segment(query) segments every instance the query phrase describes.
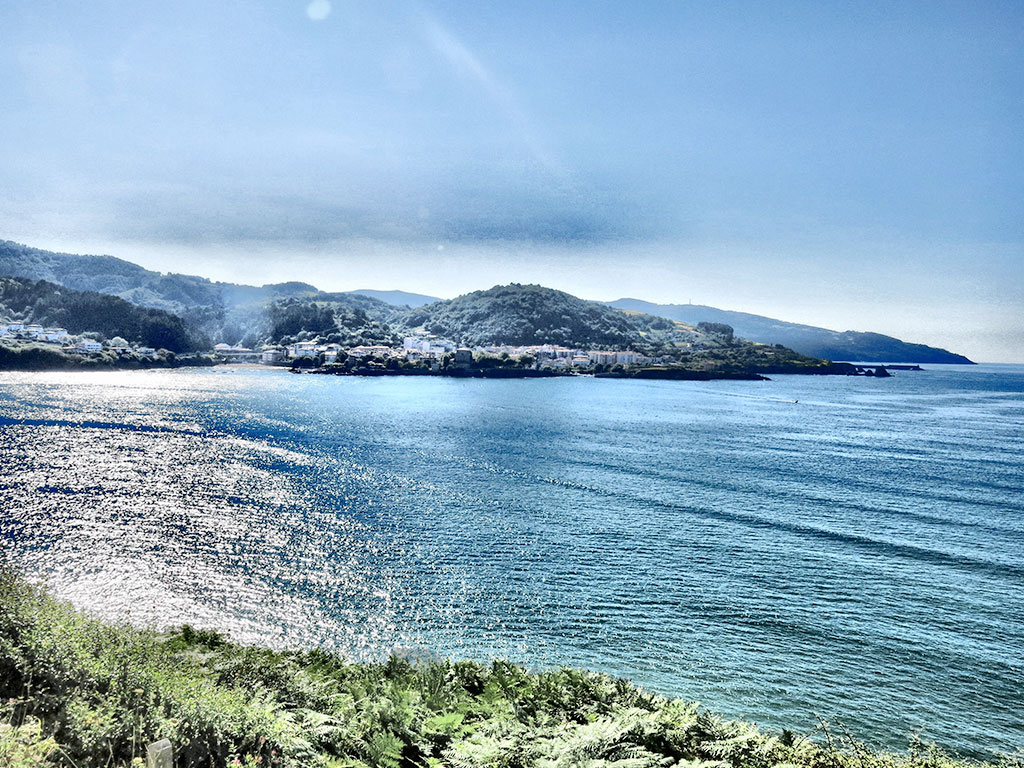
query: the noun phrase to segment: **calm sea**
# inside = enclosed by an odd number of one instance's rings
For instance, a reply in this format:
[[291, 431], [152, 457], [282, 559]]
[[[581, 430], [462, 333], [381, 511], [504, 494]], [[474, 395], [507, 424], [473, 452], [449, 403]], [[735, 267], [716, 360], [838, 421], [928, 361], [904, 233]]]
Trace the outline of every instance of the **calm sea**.
[[930, 367], [886, 380], [833, 377], [778, 377], [772, 382], [651, 382], [581, 379], [514, 381], [299, 376], [259, 369], [77, 374], [0, 373], [0, 542], [7, 557], [76, 603], [103, 615], [158, 626], [186, 623], [222, 628], [238, 639], [278, 646], [327, 646], [357, 658], [377, 658], [390, 651], [460, 657], [506, 657], [534, 666], [566, 664], [602, 670], [761, 724], [810, 731], [822, 715], [876, 745], [904, 747], [912, 731], [969, 755], [1024, 745], [1024, 366]]

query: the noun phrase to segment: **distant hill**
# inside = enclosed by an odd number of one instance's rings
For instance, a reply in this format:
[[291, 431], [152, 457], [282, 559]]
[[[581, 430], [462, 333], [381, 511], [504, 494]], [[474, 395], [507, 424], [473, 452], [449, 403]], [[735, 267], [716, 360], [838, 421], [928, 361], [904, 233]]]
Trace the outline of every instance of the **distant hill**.
[[91, 291], [78, 291], [49, 282], [20, 278], [0, 277], [0, 318], [65, 328], [72, 334], [95, 331], [108, 338], [119, 336], [131, 342], [175, 352], [187, 352], [208, 349], [211, 342], [179, 316], [157, 309], [140, 307], [118, 297]]
[[968, 358], [939, 348], [904, 342], [896, 338], [876, 333], [851, 331], [838, 332], [822, 328], [782, 321], [752, 314], [699, 305], [657, 304], [637, 299], [626, 298], [607, 303], [613, 307], [656, 315], [691, 324], [702, 322], [728, 323], [740, 337], [767, 344], [781, 344], [809, 356], [825, 359], [853, 362], [888, 362], [973, 364]]
[[368, 289], [358, 289], [347, 293], [371, 297], [391, 305], [415, 308], [442, 300], [440, 298], [398, 290], [391, 290], [387, 291]]
[[171, 273], [166, 274], [146, 269], [138, 265], [112, 256], [70, 254], [47, 251], [8, 241], [0, 241], [0, 275], [20, 277], [57, 283], [78, 290], [94, 291], [118, 296], [137, 305], [157, 308], [180, 314], [197, 307], [230, 306], [267, 302], [279, 298], [317, 294], [319, 289], [306, 283], [293, 282], [255, 286], [215, 282], [203, 277]]
[[[0, 274], [33, 280], [43, 280], [78, 290], [110, 294], [138, 306], [162, 310], [188, 318], [187, 323], [216, 342], [255, 344], [275, 337], [275, 329], [281, 326], [293, 327], [292, 318], [303, 313], [295, 308], [295, 302], [310, 304], [327, 302], [341, 312], [340, 329], [342, 336], [369, 340], [390, 337], [378, 327], [399, 311], [397, 307], [369, 296], [346, 293], [326, 293], [305, 282], [290, 282], [257, 286], [212, 281], [198, 276], [156, 272], [111, 256], [82, 255], [51, 252], [8, 241], [0, 241]], [[289, 301], [293, 302], [272, 316], [269, 306]], [[363, 321], [367, 328], [356, 327]]]
[[583, 300], [566, 293], [537, 285], [512, 284], [466, 294], [453, 299], [422, 306], [407, 313], [404, 320], [406, 326], [421, 326], [431, 332], [470, 346], [483, 345], [529, 345], [550, 343], [569, 346], [609, 346], [625, 348], [633, 344], [649, 345], [643, 334], [656, 330], [667, 332], [674, 328], [672, 322], [659, 318], [648, 318], [653, 324], [595, 302]]
[[[159, 309], [187, 318], [187, 325], [216, 342], [241, 343], [250, 346], [266, 341], [314, 335], [326, 325], [322, 308], [330, 309], [337, 321], [328, 334], [347, 340], [383, 341], [420, 326], [470, 345], [555, 343], [573, 346], [634, 347], [637, 351], [678, 350], [687, 332], [669, 322], [675, 321], [694, 326], [702, 321], [732, 325], [736, 336], [769, 345], [780, 344], [810, 357], [846, 361], [970, 363], [967, 358], [941, 349], [903, 342], [881, 334], [832, 331], [743, 313], [690, 305], [660, 305], [635, 299], [624, 299], [606, 304], [591, 302], [538, 286], [501, 286], [444, 301], [418, 293], [366, 289], [350, 292], [324, 292], [303, 281], [256, 286], [217, 282], [199, 276], [156, 272], [116, 257], [57, 253], [0, 240], [0, 275], [47, 281], [78, 290], [113, 295], [143, 307]], [[644, 317], [637, 318], [617, 310], [627, 310]], [[312, 327], [302, 327], [306, 317]]]
[[537, 285], [509, 284], [408, 310], [399, 320], [408, 330], [418, 327], [468, 346], [557, 344], [575, 348], [632, 350], [656, 357], [667, 357], [685, 366], [703, 370], [784, 371], [820, 366], [822, 361], [798, 354], [782, 346], [760, 345], [734, 336], [732, 329], [725, 325], [705, 324], [699, 327], [648, 314], [619, 310], [598, 302], [584, 300], [564, 292]]

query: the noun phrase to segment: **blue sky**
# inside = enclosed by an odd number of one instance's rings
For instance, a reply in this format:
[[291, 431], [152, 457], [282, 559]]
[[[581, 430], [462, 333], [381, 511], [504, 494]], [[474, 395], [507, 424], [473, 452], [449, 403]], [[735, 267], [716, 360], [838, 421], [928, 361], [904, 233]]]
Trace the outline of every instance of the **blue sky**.
[[630, 296], [664, 302], [694, 301], [841, 329], [874, 330], [954, 349], [980, 359], [1024, 362], [1024, 119], [1024, 7], [1018, 3], [440, 2], [148, 2], [7, 0], [0, 11], [0, 237], [51, 249], [110, 253], [156, 268], [245, 282], [303, 279], [327, 289], [397, 288], [447, 296], [502, 282], [538, 282], [598, 300]]

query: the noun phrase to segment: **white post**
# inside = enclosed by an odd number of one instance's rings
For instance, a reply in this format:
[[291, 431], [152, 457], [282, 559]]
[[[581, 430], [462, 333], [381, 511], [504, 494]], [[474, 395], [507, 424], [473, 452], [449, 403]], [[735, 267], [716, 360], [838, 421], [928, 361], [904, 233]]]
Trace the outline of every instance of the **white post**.
[[172, 746], [169, 740], [163, 738], [163, 740], [147, 745], [147, 768], [173, 768], [173, 753]]

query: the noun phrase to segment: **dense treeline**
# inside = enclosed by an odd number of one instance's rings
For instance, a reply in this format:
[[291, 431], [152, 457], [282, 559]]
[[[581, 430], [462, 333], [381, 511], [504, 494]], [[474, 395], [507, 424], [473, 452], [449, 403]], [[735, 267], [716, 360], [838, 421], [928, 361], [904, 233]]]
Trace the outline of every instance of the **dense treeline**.
[[825, 730], [814, 738], [790, 732], [766, 733], [747, 723], [725, 721], [685, 701], [662, 697], [605, 675], [567, 669], [532, 673], [512, 664], [441, 661], [413, 663], [396, 658], [377, 664], [354, 664], [322, 651], [280, 652], [232, 644], [213, 632], [188, 629], [163, 635], [93, 620], [11, 575], [0, 572], [0, 764], [14, 768], [63, 766], [123, 768], [145, 753], [145, 745], [166, 737], [172, 744], [178, 768], [243, 766], [267, 768], [442, 768], [796, 768], [953, 768], [967, 765], [915, 740], [908, 755], [879, 754]]
[[696, 330], [706, 333], [713, 334], [730, 339], [734, 336], [734, 328], [728, 324], [702, 321], [696, 325]]
[[105, 337], [121, 336], [129, 341], [159, 349], [165, 349], [175, 352], [188, 352], [210, 348], [209, 339], [188, 325], [182, 318], [162, 310], [139, 307], [118, 297], [91, 291], [78, 291], [48, 282], [13, 278], [0, 278], [0, 313], [10, 319], [66, 328], [71, 333], [96, 332]]
[[407, 311], [402, 321], [409, 327], [422, 326], [431, 332], [470, 346], [494, 344], [503, 345], [532, 345], [549, 343], [568, 346], [596, 348], [634, 348], [638, 351], [663, 352], [670, 345], [677, 326], [670, 320], [644, 315], [625, 313], [595, 302], [583, 300], [566, 293], [536, 285], [510, 284], [467, 294], [448, 301], [438, 302]]
[[177, 274], [165, 275], [115, 257], [56, 253], [23, 245], [9, 241], [0, 241], [0, 274], [58, 283], [72, 289], [118, 295], [137, 304], [178, 312], [186, 308], [218, 303], [220, 293], [218, 285], [204, 278]]
[[400, 337], [386, 324], [369, 316], [365, 309], [340, 300], [326, 302], [295, 299], [285, 299], [271, 304], [267, 308], [269, 320], [269, 332], [263, 341], [277, 343], [316, 338], [329, 343], [336, 343], [349, 347], [365, 344], [393, 346], [400, 343]]
[[575, 348], [632, 350], [671, 361], [684, 367], [699, 370], [770, 373], [800, 372], [822, 366], [822, 361], [801, 355], [781, 346], [758, 345], [735, 337], [729, 325], [705, 322], [695, 328], [663, 318], [613, 309], [599, 303], [583, 300], [563, 292], [535, 285], [510, 284], [415, 308], [391, 308], [385, 316], [391, 323], [383, 323], [362, 309], [336, 302], [315, 302], [289, 298], [270, 305], [271, 328], [266, 340], [289, 340], [315, 337], [348, 345], [363, 344], [398, 344], [401, 335], [422, 329], [467, 346], [556, 344]]

